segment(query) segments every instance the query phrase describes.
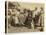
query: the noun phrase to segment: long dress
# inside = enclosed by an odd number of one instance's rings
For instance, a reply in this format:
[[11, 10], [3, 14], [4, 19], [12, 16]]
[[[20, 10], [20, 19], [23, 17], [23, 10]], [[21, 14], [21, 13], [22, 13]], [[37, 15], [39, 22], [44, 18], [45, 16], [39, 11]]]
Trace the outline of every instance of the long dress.
[[28, 26], [31, 27], [32, 17], [31, 13], [32, 14], [33, 13], [29, 12], [28, 17], [26, 19], [24, 24], [26, 25], [24, 26]]

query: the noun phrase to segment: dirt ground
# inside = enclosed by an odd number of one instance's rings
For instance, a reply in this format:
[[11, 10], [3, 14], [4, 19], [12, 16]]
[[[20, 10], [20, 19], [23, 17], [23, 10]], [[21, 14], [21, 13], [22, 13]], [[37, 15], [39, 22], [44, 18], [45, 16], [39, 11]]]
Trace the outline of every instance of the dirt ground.
[[[32, 29], [28, 29], [27, 27], [15, 27], [11, 26], [13, 27], [8, 28], [8, 33], [14, 33], [25, 32], [33, 32], [33, 31]], [[34, 32], [40, 32], [38, 28], [37, 28], [35, 29], [34, 29]], [[40, 27], [39, 26], [39, 28], [40, 28]]]

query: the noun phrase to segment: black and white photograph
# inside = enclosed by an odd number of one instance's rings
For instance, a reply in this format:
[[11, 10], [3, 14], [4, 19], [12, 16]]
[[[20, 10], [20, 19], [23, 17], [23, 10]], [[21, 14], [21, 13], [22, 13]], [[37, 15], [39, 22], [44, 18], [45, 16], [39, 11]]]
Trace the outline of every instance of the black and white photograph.
[[17, 2], [5, 1], [5, 32], [7, 33], [11, 33], [24, 32], [43, 32], [44, 30], [44, 4], [42, 3], [33, 3], [21, 2]]

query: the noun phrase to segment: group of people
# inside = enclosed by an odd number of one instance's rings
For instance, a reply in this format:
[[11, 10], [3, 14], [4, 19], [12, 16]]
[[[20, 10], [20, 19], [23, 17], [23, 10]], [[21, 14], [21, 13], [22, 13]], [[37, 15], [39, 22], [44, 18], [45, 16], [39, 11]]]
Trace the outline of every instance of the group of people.
[[37, 8], [39, 7], [35, 7], [35, 9], [33, 10], [28, 9], [20, 7], [20, 4], [17, 8], [16, 5], [13, 9], [13, 7], [8, 9], [8, 17], [7, 15], [8, 20], [8, 24], [9, 28], [11, 26], [19, 26], [17, 27], [21, 26], [25, 26], [29, 28], [34, 27], [34, 28], [42, 26], [44, 26], [43, 23], [43, 17], [44, 11], [42, 7]]
[[[8, 17], [8, 23], [13, 26], [26, 26], [31, 28], [31, 24], [35, 25], [33, 26], [35, 27], [40, 26], [41, 22], [41, 18], [40, 17], [42, 13], [43, 10], [41, 9], [38, 10], [38, 8], [35, 8], [35, 10], [31, 10], [24, 8], [26, 9], [21, 9], [17, 8], [19, 9], [8, 9], [8, 15], [9, 19]], [[32, 22], [33, 19], [33, 24]]]

